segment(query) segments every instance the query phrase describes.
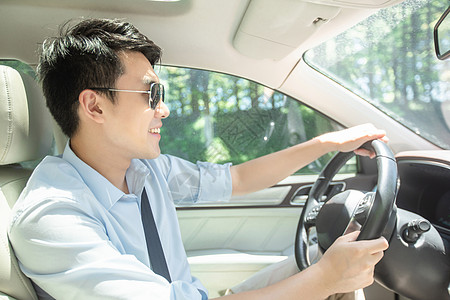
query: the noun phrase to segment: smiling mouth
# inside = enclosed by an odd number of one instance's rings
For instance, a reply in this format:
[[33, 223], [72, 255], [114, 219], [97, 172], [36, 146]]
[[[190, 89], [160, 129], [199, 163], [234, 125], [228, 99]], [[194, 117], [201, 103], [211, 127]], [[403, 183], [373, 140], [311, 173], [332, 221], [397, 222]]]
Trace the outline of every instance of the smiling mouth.
[[151, 128], [153, 129], [149, 129], [148, 132], [150, 133], [159, 134], [160, 132], [160, 128]]

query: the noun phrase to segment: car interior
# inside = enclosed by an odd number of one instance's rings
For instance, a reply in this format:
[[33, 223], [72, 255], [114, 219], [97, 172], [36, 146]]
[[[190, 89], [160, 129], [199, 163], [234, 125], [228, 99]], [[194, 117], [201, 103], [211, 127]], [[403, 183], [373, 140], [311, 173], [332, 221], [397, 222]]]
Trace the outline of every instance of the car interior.
[[29, 280], [21, 272], [7, 237], [7, 231], [10, 209], [24, 187], [31, 173], [31, 169], [22, 167], [17, 163], [38, 159], [48, 153], [52, 144], [52, 128], [50, 115], [46, 108], [40, 87], [33, 78], [25, 74], [21, 74], [17, 71], [7, 66], [0, 66], [1, 78], [1, 87], [2, 141], [1, 169], [0, 173], [1, 183], [1, 239], [2, 243], [1, 252], [1, 284], [2, 298], [6, 295], [19, 299], [38, 299]]
[[[391, 244], [375, 271], [375, 283], [364, 290], [366, 299], [450, 299], [450, 105], [449, 16], [449, 3], [430, 3], [424, 0], [228, 0], [224, 1], [198, 0], [3, 0], [0, 4], [0, 193], [0, 299], [38, 299], [31, 283], [21, 270], [7, 236], [11, 210], [34, 168], [44, 156], [62, 154], [67, 139], [48, 111], [35, 71], [38, 61], [38, 48], [45, 38], [57, 35], [60, 24], [89, 17], [126, 19], [163, 48], [162, 63], [155, 68], [167, 90], [175, 91], [167, 99], [172, 114], [164, 123], [162, 143], [163, 152], [180, 156], [190, 160], [210, 159], [217, 163], [231, 160], [235, 163], [309, 139], [320, 133], [367, 123], [386, 130], [389, 140], [387, 147], [374, 144], [366, 145], [377, 153], [377, 159], [340, 154], [327, 156], [270, 188], [247, 195], [234, 197], [228, 203], [200, 203], [194, 206], [178, 205], [177, 210], [183, 241], [192, 272], [208, 289], [210, 298], [223, 295], [230, 290], [265, 284], [269, 273], [293, 257], [300, 270], [308, 267], [351, 225], [359, 226], [367, 239], [385, 236]], [[318, 60], [319, 47], [374, 15], [404, 5], [431, 17], [427, 52], [415, 53], [411, 44], [398, 56], [386, 55], [388, 63], [405, 56], [415, 65], [421, 65], [415, 57], [425, 56], [434, 63], [434, 86], [439, 93], [392, 84], [396, 88], [405, 90], [405, 95], [427, 94], [439, 97], [436, 101], [422, 100], [431, 110], [439, 113], [440, 127], [432, 132], [433, 118], [427, 115], [423, 123], [408, 122], [402, 106], [397, 110], [399, 118], [384, 110], [394, 100], [379, 101], [374, 98], [368, 100], [322, 70], [326, 64], [314, 66], [312, 61]], [[199, 100], [198, 107], [178, 99], [202, 90], [202, 80], [207, 80], [215, 93]], [[245, 86], [250, 93], [240, 101], [238, 112], [233, 112], [231, 100], [238, 102], [227, 89]], [[200, 115], [206, 117], [197, 122], [189, 138], [179, 137], [180, 133], [186, 134], [183, 123]], [[383, 86], [381, 78], [391, 76], [371, 65], [375, 78], [372, 84]], [[341, 44], [333, 44], [325, 49], [325, 57], [339, 56]], [[385, 39], [398, 23], [394, 21], [379, 38]], [[206, 149], [201, 156], [192, 154], [197, 144]], [[254, 104], [251, 94], [252, 87], [261, 95]], [[197, 90], [185, 88], [189, 83], [196, 83]], [[362, 195], [357, 202], [352, 198], [355, 193]], [[416, 108], [414, 117], [423, 114]], [[353, 78], [354, 84], [362, 86], [361, 82]], [[432, 68], [419, 67], [430, 73]], [[410, 101], [415, 108], [423, 106]], [[424, 80], [418, 75], [411, 80]], [[355, 63], [351, 69], [361, 68]]]

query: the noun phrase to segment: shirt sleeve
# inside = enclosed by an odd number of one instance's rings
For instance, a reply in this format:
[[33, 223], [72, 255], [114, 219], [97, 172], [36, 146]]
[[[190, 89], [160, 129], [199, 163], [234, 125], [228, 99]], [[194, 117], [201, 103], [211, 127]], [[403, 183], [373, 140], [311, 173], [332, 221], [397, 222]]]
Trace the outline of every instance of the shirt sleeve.
[[55, 299], [169, 299], [173, 300], [184, 299], [200, 300], [204, 297], [193, 282], [175, 281], [170, 283], [161, 276], [154, 273], [134, 256], [120, 253], [109, 240], [105, 229], [100, 220], [80, 209], [74, 201], [69, 199], [49, 199], [33, 207], [29, 207], [20, 213], [17, 213], [12, 221], [9, 236], [23, 273]]
[[158, 162], [162, 164], [161, 168], [165, 174], [169, 190], [175, 204], [180, 205], [190, 205], [196, 203], [201, 203], [223, 201], [228, 201], [232, 193], [232, 182], [230, 168], [232, 164], [228, 163], [223, 165], [219, 164], [204, 162], [198, 162], [195, 164], [180, 158], [169, 155], [161, 155]]

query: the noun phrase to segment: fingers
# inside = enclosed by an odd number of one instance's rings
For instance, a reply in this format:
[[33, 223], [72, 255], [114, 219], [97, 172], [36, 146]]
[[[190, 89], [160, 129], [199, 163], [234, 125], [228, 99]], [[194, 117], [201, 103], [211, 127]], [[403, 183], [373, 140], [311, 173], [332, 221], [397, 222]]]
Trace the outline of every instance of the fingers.
[[355, 246], [365, 250], [368, 254], [376, 254], [380, 252], [384, 251], [388, 249], [389, 245], [387, 241], [384, 237], [376, 238], [378, 239], [356, 241], [356, 240], [360, 233], [360, 231], [355, 231], [350, 233], [349, 233], [338, 238], [336, 241], [340, 240], [339, 241], [338, 243], [345, 242], [354, 242]]
[[383, 251], [387, 249], [388, 243], [385, 238], [381, 237], [377, 239], [369, 240], [355, 241], [360, 233], [359, 230], [339, 237], [333, 244], [324, 254], [321, 260], [317, 263], [325, 272], [330, 279], [334, 284], [331, 288], [338, 292], [347, 292], [368, 286], [373, 282], [373, 277], [375, 266], [382, 258], [384, 254]]
[[388, 139], [386, 136], [386, 132], [384, 130], [378, 129], [372, 124], [368, 123], [366, 124], [360, 125], [353, 127], [354, 129], [358, 131], [361, 136], [360, 138], [362, 139], [363, 143], [367, 142], [372, 140], [379, 139], [387, 143]]
[[354, 231], [337, 238], [340, 240], [344, 242], [347, 242], [356, 241], [356, 240], [360, 233], [360, 231]]
[[360, 233], [360, 231], [356, 231], [351, 233], [344, 235], [340, 237], [343, 241], [352, 242], [365, 249], [367, 249], [368, 253], [372, 254], [380, 251], [384, 251], [388, 249], [389, 245], [387, 241], [384, 237], [380, 237], [376, 239], [368, 240], [364, 240], [356, 241], [356, 240]]
[[384, 251], [388, 249], [389, 245], [386, 239], [383, 237], [371, 240], [366, 240], [356, 241], [356, 240], [360, 233], [360, 231], [356, 231], [345, 235], [338, 238], [339, 242], [337, 243], [347, 243], [353, 246], [353, 254], [354, 259], [361, 259], [364, 263], [364, 268], [373, 268], [381, 260], [384, 255]]
[[372, 151], [365, 149], [361, 148], [357, 148], [359, 149], [354, 150], [354, 153], [357, 155], [363, 156], [367, 156], [371, 158], [374, 158], [376, 154]]
[[388, 249], [389, 245], [387, 241], [384, 237], [379, 237], [381, 238], [371, 240], [367, 240], [357, 241], [361, 243], [361, 245], [367, 249], [368, 249], [369, 253], [374, 254], [378, 252], [383, 251]]
[[376, 128], [373, 124], [369, 123], [365, 123], [367, 124], [358, 125], [353, 127], [354, 129], [362, 133], [367, 138], [370, 140], [371, 139], [379, 139], [384, 137], [385, 135], [386, 137], [386, 132], [383, 130]]
[[379, 139], [386, 143], [390, 142], [389, 141], [389, 139], [386, 135], [380, 138]]
[[379, 139], [387, 142], [386, 132], [383, 130], [377, 129], [374, 125], [370, 124], [363, 124], [361, 125], [355, 126], [341, 131], [331, 132], [320, 136], [316, 138], [323, 143], [330, 145], [336, 150], [344, 152], [353, 151], [356, 149], [356, 153], [369, 156], [373, 156], [372, 152], [365, 150], [358, 149], [365, 143], [372, 140]]
[[[383, 130], [378, 129], [373, 125], [369, 123], [367, 124], [360, 125], [353, 127], [353, 128], [361, 131], [362, 137], [361, 135], [361, 140], [362, 144], [357, 147], [359, 147], [366, 142], [377, 139], [382, 141], [386, 143], [389, 142], [389, 138], [386, 136], [386, 132]], [[358, 148], [353, 151], [357, 155], [363, 156], [367, 156], [371, 158], [375, 158], [375, 153], [371, 150], [360, 148]]]
[[372, 254], [369, 260], [369, 264], [372, 266], [374, 266], [383, 258], [384, 254], [384, 252], [382, 251], [378, 251], [380, 252], [376, 252]]
[[369, 269], [374, 268], [377, 263], [382, 259], [384, 255], [384, 250], [388, 249], [388, 242], [383, 238], [379, 238], [379, 239], [367, 241], [358, 241], [358, 247], [362, 247], [359, 249], [365, 249], [359, 251], [359, 256], [363, 262], [363, 267]]

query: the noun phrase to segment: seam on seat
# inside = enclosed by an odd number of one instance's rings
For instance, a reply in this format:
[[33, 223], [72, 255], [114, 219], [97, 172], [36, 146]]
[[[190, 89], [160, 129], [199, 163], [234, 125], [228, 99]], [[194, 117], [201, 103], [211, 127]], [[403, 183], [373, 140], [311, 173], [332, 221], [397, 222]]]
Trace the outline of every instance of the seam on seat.
[[[29, 287], [30, 282], [26, 282], [24, 279], [24, 276], [21, 270], [20, 270], [18, 262], [11, 260], [12, 261], [12, 265], [14, 268], [14, 270], [25, 288], [27, 290], [29, 297], [30, 295], [32, 299], [36, 299], [35, 298], [33, 295], [35, 294], [35, 290], [31, 291]], [[15, 251], [13, 249], [8, 247], [9, 252], [10, 251], [9, 255], [15, 255], [15, 254], [11, 252]], [[8, 235], [6, 235], [6, 238], [8, 238]]]
[[0, 192], [2, 188], [12, 183], [13, 183], [26, 179], [27, 181], [30, 176], [25, 175], [17, 178], [11, 179], [13, 180], [1, 182], [0, 190]]
[[6, 156], [9, 151], [10, 146], [12, 142], [13, 131], [12, 129], [13, 125], [12, 118], [13, 120], [12, 111], [12, 103], [10, 95], [10, 89], [8, 84], [6, 68], [3, 71], [3, 76], [5, 80], [6, 93], [7, 103], [8, 120], [7, 133], [6, 143], [4, 151], [0, 159], [0, 162], [4, 160]]
[[[34, 300], [33, 291], [30, 291], [28, 284], [30, 284], [24, 280], [22, 273], [19, 267], [18, 268], [18, 263], [13, 260], [15, 259], [10, 259], [11, 265], [13, 268], [16, 274], [19, 278], [22, 283], [23, 287], [25, 287], [29, 295]], [[0, 235], [0, 238], [4, 248], [5, 248], [7, 252], [10, 257], [14, 257], [12, 251], [12, 250], [9, 244], [9, 241], [4, 239], [3, 235]], [[8, 237], [6, 234], [6, 239], [8, 239]]]

